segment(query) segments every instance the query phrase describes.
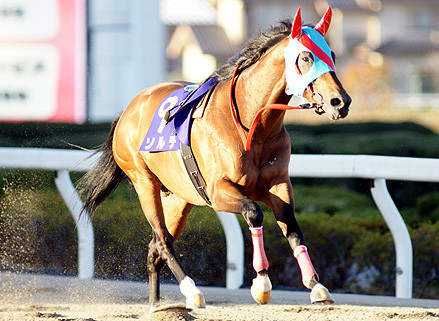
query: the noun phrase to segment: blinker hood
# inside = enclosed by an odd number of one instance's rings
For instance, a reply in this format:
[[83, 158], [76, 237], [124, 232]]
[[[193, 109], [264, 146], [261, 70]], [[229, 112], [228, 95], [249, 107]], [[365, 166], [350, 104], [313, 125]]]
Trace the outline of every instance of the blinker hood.
[[[335, 71], [335, 65], [331, 55], [331, 50], [326, 42], [322, 33], [325, 34], [330, 21], [330, 7], [327, 12], [318, 25], [314, 28], [306, 26], [301, 28], [300, 7], [293, 23], [292, 33], [288, 44], [284, 51], [286, 70], [287, 94], [301, 97], [309, 84], [322, 75], [328, 72]], [[300, 53], [305, 51], [312, 54], [314, 61], [312, 68], [308, 72], [301, 74], [296, 65]], [[322, 20], [326, 23], [324, 33], [321, 28]], [[300, 19], [300, 30], [297, 26], [297, 19]], [[293, 33], [299, 33], [297, 36]]]

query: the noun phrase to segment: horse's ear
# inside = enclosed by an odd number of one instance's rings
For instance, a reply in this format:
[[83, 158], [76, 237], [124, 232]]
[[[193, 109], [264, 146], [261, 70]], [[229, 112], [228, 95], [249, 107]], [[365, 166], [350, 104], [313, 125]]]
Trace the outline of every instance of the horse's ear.
[[292, 39], [297, 38], [301, 35], [302, 29], [302, 21], [301, 12], [301, 8], [300, 5], [296, 13], [292, 24], [291, 35]]
[[329, 6], [324, 15], [319, 22], [314, 28], [314, 29], [318, 31], [322, 34], [323, 38], [325, 36], [330, 24], [332, 16], [332, 11], [330, 7]]

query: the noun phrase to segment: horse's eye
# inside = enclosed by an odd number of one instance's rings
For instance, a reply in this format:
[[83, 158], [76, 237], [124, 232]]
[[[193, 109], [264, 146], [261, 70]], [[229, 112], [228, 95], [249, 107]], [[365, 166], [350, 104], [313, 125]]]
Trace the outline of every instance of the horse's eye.
[[307, 63], [311, 62], [310, 61], [309, 57], [303, 57], [302, 60]]

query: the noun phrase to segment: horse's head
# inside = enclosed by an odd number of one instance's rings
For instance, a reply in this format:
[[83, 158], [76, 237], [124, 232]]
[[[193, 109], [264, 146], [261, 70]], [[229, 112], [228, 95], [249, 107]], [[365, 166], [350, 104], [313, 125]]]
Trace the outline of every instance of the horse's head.
[[332, 12], [329, 7], [319, 23], [314, 27], [306, 26], [302, 26], [301, 9], [299, 6], [292, 24], [291, 34], [288, 38], [289, 42], [284, 51], [286, 68], [287, 93], [291, 95], [300, 96], [305, 98], [312, 104], [317, 107], [316, 111], [321, 110], [327, 113], [330, 118], [334, 120], [346, 117], [348, 113], [351, 101], [350, 97], [344, 89], [337, 77], [335, 71], [334, 55], [324, 38], [331, 21]]

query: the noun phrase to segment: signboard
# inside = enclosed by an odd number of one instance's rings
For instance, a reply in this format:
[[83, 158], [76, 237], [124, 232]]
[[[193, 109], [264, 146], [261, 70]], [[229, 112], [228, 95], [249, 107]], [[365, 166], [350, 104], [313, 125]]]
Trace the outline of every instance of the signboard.
[[72, 122], [79, 123], [85, 121], [86, 117], [86, 0], [0, 0], [0, 121], [10, 121], [14, 122], [27, 121], [62, 122]]

